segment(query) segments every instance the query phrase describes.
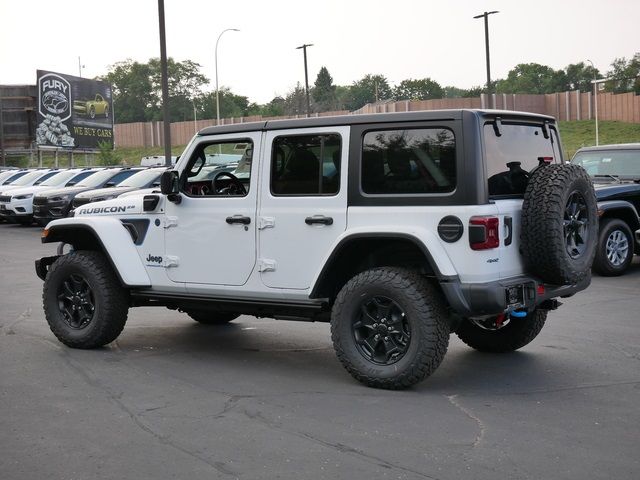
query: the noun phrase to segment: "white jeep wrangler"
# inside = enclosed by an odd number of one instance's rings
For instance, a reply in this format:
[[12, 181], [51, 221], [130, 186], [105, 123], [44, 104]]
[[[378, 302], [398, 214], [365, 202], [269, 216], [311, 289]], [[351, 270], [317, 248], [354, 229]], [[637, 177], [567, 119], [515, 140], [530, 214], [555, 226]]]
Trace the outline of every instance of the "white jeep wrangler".
[[564, 163], [554, 118], [518, 112], [454, 110], [274, 121], [206, 128], [193, 137], [174, 170], [163, 173], [161, 193], [147, 193], [78, 207], [74, 217], [51, 222], [43, 232], [42, 241], [70, 244], [70, 253], [37, 260], [36, 271], [44, 281], [43, 308], [52, 331], [66, 346], [91, 349], [114, 341], [124, 327], [129, 306], [162, 306], [183, 311], [203, 324], [224, 324], [243, 314], [289, 320], [331, 321], [332, 340], [339, 360], [354, 377], [369, 386], [394, 389], [407, 387], [430, 375], [443, 360], [451, 331], [478, 351], [505, 352], [521, 348], [536, 337], [558, 298], [571, 295], [589, 286], [597, 226], [596, 203], [590, 179], [581, 167]]

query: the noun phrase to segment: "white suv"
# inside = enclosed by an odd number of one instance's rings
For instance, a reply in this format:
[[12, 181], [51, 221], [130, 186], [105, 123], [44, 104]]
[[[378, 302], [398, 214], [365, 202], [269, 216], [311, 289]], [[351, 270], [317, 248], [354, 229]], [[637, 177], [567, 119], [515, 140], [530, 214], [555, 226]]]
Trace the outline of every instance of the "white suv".
[[[548, 311], [558, 307], [557, 297], [571, 295], [589, 286], [597, 223], [593, 188], [583, 168], [564, 164], [557, 130], [552, 117], [515, 112], [455, 110], [276, 121], [207, 128], [195, 135], [174, 170], [162, 174], [162, 193], [134, 195], [77, 208], [74, 218], [53, 221], [43, 232], [43, 242], [70, 243], [72, 253], [37, 260], [37, 274], [44, 279], [44, 310], [53, 333], [67, 346], [90, 349], [113, 341], [124, 328], [129, 306], [158, 306], [181, 310], [202, 324], [223, 324], [243, 314], [290, 320], [330, 321], [334, 346], [341, 363], [358, 381], [379, 388], [406, 388], [432, 373], [443, 359], [451, 331], [475, 349], [497, 352], [514, 350], [528, 344], [542, 328]], [[229, 164], [211, 158], [230, 158]]]

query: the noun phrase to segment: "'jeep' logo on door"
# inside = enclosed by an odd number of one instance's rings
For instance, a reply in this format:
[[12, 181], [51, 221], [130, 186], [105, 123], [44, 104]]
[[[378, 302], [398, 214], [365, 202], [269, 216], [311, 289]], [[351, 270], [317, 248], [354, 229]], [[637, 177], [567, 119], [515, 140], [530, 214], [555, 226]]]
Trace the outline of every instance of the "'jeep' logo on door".
[[146, 260], [148, 262], [156, 263], [161, 264], [162, 262], [162, 256], [154, 256], [150, 254], [149, 254]]

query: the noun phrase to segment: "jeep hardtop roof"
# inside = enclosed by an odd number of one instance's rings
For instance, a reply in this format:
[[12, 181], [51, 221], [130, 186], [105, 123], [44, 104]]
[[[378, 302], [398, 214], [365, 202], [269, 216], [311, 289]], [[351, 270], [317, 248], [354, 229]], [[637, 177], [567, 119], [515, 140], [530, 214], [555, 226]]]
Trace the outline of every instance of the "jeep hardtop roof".
[[239, 133], [260, 130], [265, 131], [298, 128], [306, 128], [330, 126], [400, 122], [440, 120], [460, 120], [465, 112], [480, 117], [493, 117], [502, 116], [510, 118], [545, 120], [555, 122], [554, 117], [527, 112], [500, 110], [463, 109], [449, 109], [442, 110], [367, 114], [332, 116], [282, 120], [270, 120], [229, 125], [214, 126], [205, 128], [198, 132], [199, 136], [230, 133]]

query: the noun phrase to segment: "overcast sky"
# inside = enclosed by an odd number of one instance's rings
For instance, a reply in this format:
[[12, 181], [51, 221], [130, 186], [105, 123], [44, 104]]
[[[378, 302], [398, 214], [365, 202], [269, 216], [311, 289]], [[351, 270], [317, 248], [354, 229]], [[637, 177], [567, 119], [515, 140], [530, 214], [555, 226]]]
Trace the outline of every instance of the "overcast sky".
[[[499, 10], [498, 14], [490, 15], [491, 78], [502, 78], [518, 63], [541, 63], [557, 69], [589, 59], [604, 73], [616, 57], [631, 57], [640, 50], [640, 0], [538, 0], [534, 1], [478, 0], [370, 0], [366, 1], [332, 0], [234, 0], [230, 1], [194, 0], [165, 0], [168, 55], [178, 60], [189, 59], [201, 64], [203, 73], [211, 79], [210, 90], [215, 88], [214, 48], [218, 34], [226, 28], [239, 28], [241, 32], [225, 32], [218, 47], [219, 83], [256, 102], [265, 103], [278, 94], [285, 95], [298, 82], [305, 83], [302, 51], [294, 48], [304, 43], [314, 43], [308, 50], [309, 80], [312, 85], [321, 66], [327, 66], [336, 84], [347, 85], [369, 73], [383, 74], [394, 85], [405, 79], [431, 77], [443, 86], [450, 85], [466, 88], [484, 84], [486, 80], [483, 20], [471, 18], [484, 11]], [[78, 55], [84, 65], [83, 76], [92, 77], [105, 74], [111, 64], [128, 58], [142, 62], [159, 55], [157, 0], [48, 0], [0, 0], [0, 84], [35, 84], [36, 68], [78, 75]]]

